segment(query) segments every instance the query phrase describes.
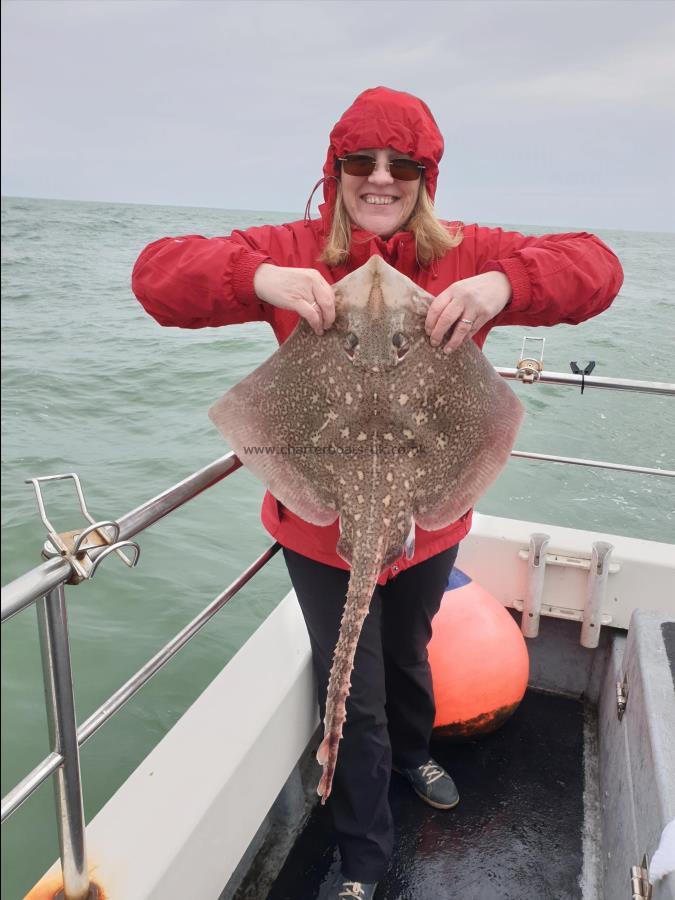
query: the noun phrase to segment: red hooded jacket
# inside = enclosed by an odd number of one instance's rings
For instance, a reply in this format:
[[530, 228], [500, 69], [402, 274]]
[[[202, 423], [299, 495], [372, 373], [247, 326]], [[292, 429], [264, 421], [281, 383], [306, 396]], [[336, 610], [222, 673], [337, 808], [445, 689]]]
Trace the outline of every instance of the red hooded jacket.
[[[560, 323], [576, 324], [607, 309], [622, 285], [623, 273], [618, 259], [601, 240], [588, 233], [554, 234], [536, 237], [475, 225], [463, 225], [463, 241], [426, 269], [417, 263], [413, 234], [403, 231], [386, 240], [353, 226], [349, 263], [333, 269], [318, 261], [330, 224], [336, 193], [336, 158], [364, 148], [391, 147], [424, 163], [426, 188], [433, 199], [443, 147], [443, 139], [426, 104], [408, 94], [380, 87], [363, 92], [332, 129], [324, 173], [324, 204], [320, 207], [321, 219], [235, 231], [228, 237], [206, 238], [194, 235], [160, 239], [142, 250], [133, 271], [132, 289], [143, 306], [161, 325], [195, 328], [259, 321], [269, 321], [280, 343], [286, 340], [297, 324], [298, 314], [259, 301], [252, 286], [255, 272], [261, 263], [317, 269], [329, 283], [333, 284], [377, 254], [434, 296], [456, 281], [491, 270], [502, 271], [512, 284], [512, 299], [505, 309], [473, 336], [481, 348], [491, 327], [499, 325], [551, 326]], [[325, 527], [310, 525], [280, 505], [268, 491], [262, 507], [262, 524], [281, 544], [315, 560], [341, 568], [349, 567], [336, 553], [338, 524]], [[470, 529], [471, 510], [457, 522], [440, 531], [426, 532], [417, 526], [413, 559], [400, 558], [380, 579], [379, 583], [459, 542]]]

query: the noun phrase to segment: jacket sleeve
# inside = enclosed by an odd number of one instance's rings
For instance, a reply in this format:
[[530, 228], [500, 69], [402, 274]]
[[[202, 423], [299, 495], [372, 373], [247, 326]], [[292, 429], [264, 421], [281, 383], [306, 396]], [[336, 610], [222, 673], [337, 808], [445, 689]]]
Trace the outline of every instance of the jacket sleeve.
[[234, 232], [228, 237], [205, 238], [197, 235], [161, 239], [150, 244], [141, 252], [132, 272], [132, 290], [147, 312], [162, 325], [193, 328], [269, 320], [269, 311], [253, 290], [253, 278], [258, 267], [266, 262], [284, 265], [294, 265], [289, 259], [289, 250], [294, 244], [292, 232], [285, 226], [264, 226]]
[[491, 325], [513, 325], [548, 326], [560, 323], [576, 324], [598, 314], [608, 307], [618, 293], [623, 281], [623, 270], [617, 257], [601, 240], [589, 233], [550, 234], [539, 237], [526, 237], [519, 233], [479, 227], [475, 231], [477, 272], [501, 271], [508, 277], [512, 287], [512, 299], [505, 309], [492, 321]]

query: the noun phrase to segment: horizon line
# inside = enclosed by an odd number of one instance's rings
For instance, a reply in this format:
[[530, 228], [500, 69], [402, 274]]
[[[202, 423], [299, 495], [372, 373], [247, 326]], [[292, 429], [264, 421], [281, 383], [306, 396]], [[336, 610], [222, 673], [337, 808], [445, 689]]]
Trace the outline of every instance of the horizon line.
[[[43, 197], [27, 195], [0, 194], [0, 200], [30, 200], [77, 203], [94, 203], [125, 206], [167, 207], [178, 209], [199, 209], [229, 212], [269, 213], [281, 215], [294, 215], [299, 219], [303, 216], [299, 211], [260, 209], [237, 207], [227, 207], [165, 203], [92, 199], [87, 200], [62, 197]], [[513, 225], [537, 228], [548, 228], [584, 230], [591, 229], [595, 230], [655, 234], [671, 235], [675, 236], [675, 230], [648, 228], [620, 228], [615, 226], [595, 225], [586, 225], [582, 226], [566, 224], [538, 223], [499, 222], [486, 220], [482, 222], [474, 220], [475, 224], [494, 225], [502, 226]], [[458, 219], [464, 224], [473, 224], [473, 222]]]

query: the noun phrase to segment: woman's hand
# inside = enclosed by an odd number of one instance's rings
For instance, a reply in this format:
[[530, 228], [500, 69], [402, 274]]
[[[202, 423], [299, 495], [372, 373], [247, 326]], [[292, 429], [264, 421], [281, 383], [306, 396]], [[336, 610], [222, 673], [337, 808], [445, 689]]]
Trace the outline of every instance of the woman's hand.
[[443, 349], [447, 354], [453, 351], [479, 331], [482, 326], [500, 312], [511, 299], [511, 285], [507, 277], [501, 272], [491, 271], [455, 282], [439, 294], [430, 305], [426, 319], [426, 331], [430, 338], [432, 346], [437, 347], [442, 343], [449, 330], [454, 325], [451, 336]]
[[302, 317], [306, 319], [314, 331], [320, 335], [333, 324], [335, 317], [335, 300], [332, 288], [319, 272], [310, 268], [281, 267], [263, 262], [255, 271], [253, 286], [258, 298], [274, 306], [295, 311]]

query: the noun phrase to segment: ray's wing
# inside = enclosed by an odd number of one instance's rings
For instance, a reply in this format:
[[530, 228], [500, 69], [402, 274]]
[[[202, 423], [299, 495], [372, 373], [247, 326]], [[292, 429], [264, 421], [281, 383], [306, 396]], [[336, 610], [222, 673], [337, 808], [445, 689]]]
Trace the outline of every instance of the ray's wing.
[[415, 521], [424, 529], [437, 530], [447, 526], [463, 515], [487, 489], [507, 462], [522, 420], [523, 410], [520, 403], [472, 340], [448, 356], [423, 341], [417, 348], [407, 375], [406, 391], [418, 394], [417, 403], [411, 403], [407, 415], [408, 427], [413, 431], [418, 451], [414, 461], [415, 493]]
[[328, 335], [319, 339], [302, 320], [293, 335], [262, 365], [229, 391], [209, 409], [209, 416], [245, 466], [255, 474], [286, 507], [310, 523], [325, 526], [333, 523], [337, 517], [336, 498], [326, 475], [324, 445], [332, 424], [329, 381], [327, 375], [333, 341]]

